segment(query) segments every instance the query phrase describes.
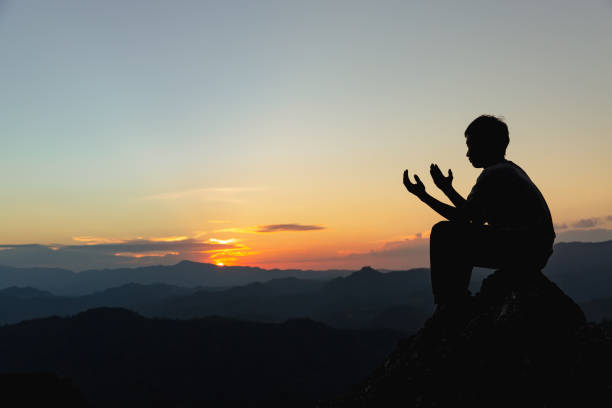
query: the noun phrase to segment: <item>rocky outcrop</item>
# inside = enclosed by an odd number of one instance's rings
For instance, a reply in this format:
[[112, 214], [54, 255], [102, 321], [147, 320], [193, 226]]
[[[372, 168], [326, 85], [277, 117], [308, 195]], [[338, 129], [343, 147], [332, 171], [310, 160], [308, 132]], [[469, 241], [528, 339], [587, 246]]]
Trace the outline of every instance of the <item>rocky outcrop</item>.
[[401, 341], [397, 348], [373, 374], [350, 394], [321, 406], [349, 407], [472, 407], [531, 407], [606, 406], [612, 402], [612, 343], [608, 335], [608, 325], [586, 323], [582, 309], [540, 272], [527, 273], [499, 270], [485, 279], [479, 293], [462, 306], [436, 312], [417, 334]]

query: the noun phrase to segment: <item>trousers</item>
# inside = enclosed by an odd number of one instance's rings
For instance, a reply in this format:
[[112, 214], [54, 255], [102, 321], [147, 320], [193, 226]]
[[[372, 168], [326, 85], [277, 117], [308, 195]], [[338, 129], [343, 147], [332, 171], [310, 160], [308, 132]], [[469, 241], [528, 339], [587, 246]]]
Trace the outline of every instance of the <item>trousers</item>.
[[476, 266], [488, 268], [512, 268], [517, 274], [521, 273], [525, 274], [536, 271], [540, 271], [545, 265], [552, 252], [553, 237], [548, 237], [532, 232], [513, 230], [506, 230], [485, 225], [478, 225], [464, 222], [442, 221], [433, 226], [430, 236], [430, 273], [433, 296], [435, 304], [448, 303], [462, 299], [467, 295], [473, 267]]

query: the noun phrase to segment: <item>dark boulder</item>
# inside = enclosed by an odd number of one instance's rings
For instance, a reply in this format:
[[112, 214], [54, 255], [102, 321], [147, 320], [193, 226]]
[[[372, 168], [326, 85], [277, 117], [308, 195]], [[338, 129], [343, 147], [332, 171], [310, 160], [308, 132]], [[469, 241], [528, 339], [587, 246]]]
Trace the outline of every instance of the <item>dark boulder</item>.
[[320, 405], [340, 407], [450, 407], [465, 406], [488, 407], [512, 406], [533, 407], [597, 406], [603, 401], [612, 402], [612, 344], [606, 324], [587, 324], [581, 308], [540, 272], [522, 273], [515, 271], [498, 270], [483, 281], [480, 292], [462, 306], [436, 312], [418, 333], [402, 341], [396, 349], [372, 375], [349, 394]]

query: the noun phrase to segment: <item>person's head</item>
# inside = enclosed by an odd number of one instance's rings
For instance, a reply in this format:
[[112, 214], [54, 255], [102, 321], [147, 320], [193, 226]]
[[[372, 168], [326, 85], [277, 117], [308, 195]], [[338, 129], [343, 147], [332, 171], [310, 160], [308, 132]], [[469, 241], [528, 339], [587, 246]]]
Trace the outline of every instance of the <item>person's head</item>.
[[497, 163], [503, 160], [505, 156], [506, 149], [509, 143], [509, 134], [507, 125], [497, 117], [489, 115], [481, 115], [471, 122], [465, 131], [466, 142], [468, 149], [466, 156], [475, 168], [482, 168]]

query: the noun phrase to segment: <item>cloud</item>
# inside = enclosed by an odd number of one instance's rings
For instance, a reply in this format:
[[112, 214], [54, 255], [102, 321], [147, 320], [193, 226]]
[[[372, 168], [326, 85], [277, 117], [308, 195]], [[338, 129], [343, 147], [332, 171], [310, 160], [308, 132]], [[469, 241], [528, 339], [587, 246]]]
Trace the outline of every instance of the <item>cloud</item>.
[[233, 227], [231, 228], [227, 228], [214, 230], [213, 232], [216, 233], [238, 233], [253, 234], [257, 232], [255, 227], [245, 227], [247, 228], [239, 227]]
[[401, 239], [396, 239], [385, 242], [380, 248], [375, 249], [365, 252], [356, 252], [346, 254], [342, 257], [352, 263], [356, 261], [360, 264], [366, 265], [367, 264], [381, 268], [394, 269], [408, 269], [418, 267], [429, 267], [429, 239], [420, 233]]
[[317, 225], [288, 224], [273, 224], [271, 225], [258, 226], [256, 229], [256, 232], [263, 233], [275, 232], [294, 231], [303, 231], [320, 230], [325, 229], [325, 227]]
[[111, 239], [102, 237], [84, 236], [76, 236], [71, 238], [77, 242], [82, 242], [88, 245], [102, 244], [113, 243], [119, 243], [124, 242], [123, 240], [119, 239]]
[[212, 255], [245, 248], [231, 240], [212, 240], [204, 241], [182, 237], [163, 237], [147, 239], [134, 239], [130, 240], [108, 239], [93, 237], [76, 237], [79, 244], [71, 245], [42, 245], [38, 244], [20, 245], [12, 245], [8, 244], [0, 245], [0, 264], [24, 267], [36, 267], [40, 266], [65, 268], [77, 271], [87, 269], [129, 267], [164, 264], [173, 264], [185, 259], [200, 261], [212, 261], [217, 257]]
[[563, 229], [567, 228], [568, 223], [572, 228], [579, 228], [577, 229], [600, 227], [604, 225], [612, 223], [612, 215], [605, 215], [600, 217], [594, 217], [582, 218], [577, 221], [561, 224], [561, 226], [565, 226], [565, 228], [558, 228], [558, 224], [555, 224], [555, 229]]
[[415, 234], [408, 236], [391, 238], [385, 241], [380, 241], [375, 248], [366, 251], [340, 250], [334, 255], [328, 256], [309, 255], [306, 251], [301, 254], [304, 256], [297, 256], [296, 253], [277, 256], [272, 259], [261, 259], [261, 263], [272, 266], [278, 264], [303, 269], [307, 268], [314, 269], [328, 269], [332, 268], [345, 269], [358, 269], [366, 265], [381, 269], [403, 270], [420, 267], [429, 267], [429, 238], [423, 234]]
[[318, 230], [326, 229], [326, 227], [318, 225], [307, 225], [291, 223], [289, 224], [276, 224], [245, 227], [233, 227], [214, 230], [215, 233], [230, 233], [253, 234], [263, 233], [282, 232], [288, 232], [286, 231], [294, 232]]
[[203, 242], [198, 240], [192, 239], [172, 240], [168, 241], [152, 239], [136, 239], [121, 242], [78, 245], [69, 245], [61, 247], [60, 250], [82, 250], [95, 251], [107, 253], [126, 252], [151, 252], [166, 251], [191, 252], [203, 252], [212, 249], [225, 249], [232, 248], [233, 245], [215, 243], [213, 242]]
[[158, 257], [164, 257], [170, 255], [178, 255], [181, 253], [174, 251], [154, 251], [150, 252], [139, 253], [131, 252], [121, 252], [113, 254], [116, 256], [135, 258]]
[[553, 226], [556, 231], [560, 230], [564, 230], [568, 228], [568, 225], [564, 223], [565, 224], [560, 224], [554, 223]]
[[602, 220], [598, 217], [593, 217], [591, 218], [587, 218], [581, 219], [571, 225], [574, 228], [591, 228], [601, 224]]

